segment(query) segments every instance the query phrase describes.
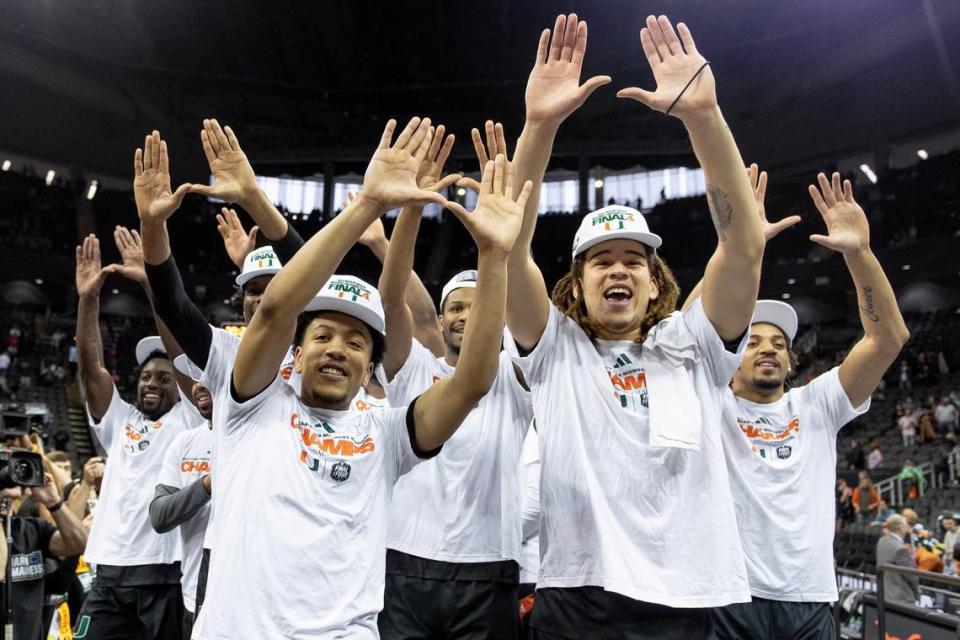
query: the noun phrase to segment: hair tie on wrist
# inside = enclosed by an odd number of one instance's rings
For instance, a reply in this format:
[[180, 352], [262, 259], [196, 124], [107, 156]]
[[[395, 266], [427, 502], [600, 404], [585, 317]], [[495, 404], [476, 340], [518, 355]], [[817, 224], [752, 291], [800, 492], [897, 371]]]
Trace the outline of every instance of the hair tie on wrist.
[[47, 511], [52, 514], [61, 509], [64, 505], [64, 500], [62, 498], [58, 500], [59, 501], [50, 507], [47, 507]]
[[680, 100], [684, 94], [691, 85], [705, 68], [711, 64], [708, 61], [703, 63], [703, 64], [695, 73], [683, 88], [676, 98], [671, 104], [669, 108], [666, 110], [665, 115], [669, 115], [670, 113]]

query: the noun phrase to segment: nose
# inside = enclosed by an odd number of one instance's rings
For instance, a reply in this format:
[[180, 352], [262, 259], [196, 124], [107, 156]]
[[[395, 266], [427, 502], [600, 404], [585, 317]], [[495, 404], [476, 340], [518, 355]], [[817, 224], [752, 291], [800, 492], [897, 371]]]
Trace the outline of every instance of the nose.
[[325, 356], [331, 359], [340, 360], [345, 360], [346, 356], [344, 348], [344, 344], [342, 340], [336, 339], [330, 341], [327, 345], [325, 352]]

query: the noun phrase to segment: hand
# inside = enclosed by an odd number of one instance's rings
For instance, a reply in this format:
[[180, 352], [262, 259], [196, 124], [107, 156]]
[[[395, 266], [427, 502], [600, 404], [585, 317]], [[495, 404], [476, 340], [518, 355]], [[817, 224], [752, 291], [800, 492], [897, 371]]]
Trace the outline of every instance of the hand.
[[202, 481], [202, 485], [205, 491], [208, 495], [212, 495], [212, 481], [210, 473], [208, 473], [203, 476]]
[[145, 138], [144, 149], [136, 149], [134, 163], [135, 174], [134, 185], [134, 194], [139, 216], [143, 222], [161, 223], [167, 220], [179, 207], [191, 184], [181, 184], [174, 193], [171, 189], [168, 154], [166, 142], [161, 139], [159, 132], [155, 130]]
[[518, 196], [514, 200], [513, 170], [503, 155], [498, 155], [494, 161], [488, 161], [483, 173], [479, 199], [474, 212], [467, 212], [459, 203], [451, 202], [447, 207], [460, 219], [473, 238], [480, 252], [495, 250], [506, 254], [510, 252], [522, 226], [523, 210], [532, 188], [532, 182], [527, 180]]
[[[475, 152], [477, 156], [481, 175], [488, 161], [498, 155], [503, 155], [510, 164], [510, 160], [502, 124], [488, 120], [485, 124], [486, 144], [486, 149], [480, 134], [476, 128], [472, 129], [471, 134]], [[479, 194], [480, 190], [480, 183], [470, 178], [465, 177], [458, 181], [457, 185], [470, 189]]]
[[409, 204], [425, 204], [433, 202], [446, 206], [446, 199], [438, 193], [420, 188], [417, 183], [417, 179], [420, 167], [432, 143], [430, 132], [430, 120], [413, 117], [392, 146], [390, 145], [397, 122], [392, 119], [386, 125], [379, 146], [366, 170], [360, 196], [373, 203], [384, 212]]
[[42, 486], [36, 487], [31, 487], [31, 492], [35, 499], [42, 505], [48, 508], [53, 506], [61, 500], [60, 495], [53, 478], [52, 474], [48, 473], [44, 473], [44, 482]]
[[142, 243], [138, 230], [130, 230], [122, 226], [116, 226], [114, 233], [114, 239], [122, 259], [122, 263], [109, 265], [103, 270], [109, 273], [115, 273], [144, 285], [147, 281], [145, 270]]
[[99, 485], [103, 477], [105, 468], [105, 464], [102, 458], [96, 457], [91, 457], [86, 463], [83, 469], [82, 482], [91, 487], [95, 487]]
[[769, 241], [785, 229], [797, 224], [801, 221], [801, 217], [797, 215], [790, 216], [774, 223], [768, 222], [765, 211], [765, 197], [767, 182], [767, 171], [759, 171], [758, 165], [754, 163], [748, 169], [748, 175], [754, 194], [765, 242]]
[[[674, 107], [670, 114], [682, 119], [688, 115], [716, 108], [717, 104], [716, 90], [714, 77], [709, 67], [697, 73], [707, 61], [697, 50], [692, 36], [684, 23], [678, 23], [679, 39], [667, 17], [662, 15], [658, 18], [648, 15], [645, 28], [641, 29], [641, 42], [655, 79], [657, 86], [654, 93], [633, 87], [620, 90], [616, 96], [636, 100], [657, 111], [666, 112], [681, 93], [682, 97]], [[685, 91], [683, 90], [695, 75], [697, 76]]]
[[200, 134], [202, 145], [215, 183], [211, 186], [196, 184], [190, 186], [189, 191], [220, 199], [228, 202], [243, 203], [257, 192], [258, 188], [254, 172], [233, 131], [229, 126], [221, 127], [216, 119], [205, 119], [203, 123], [203, 128]]
[[83, 240], [82, 246], [76, 247], [76, 280], [77, 292], [80, 297], [98, 296], [108, 272], [101, 267], [101, 258], [98, 238], [91, 234]]
[[245, 232], [235, 210], [223, 207], [220, 214], [217, 214], [217, 229], [223, 239], [225, 249], [230, 259], [238, 268], [242, 269], [244, 261], [247, 255], [256, 248], [256, 237], [259, 227], [254, 224], [249, 233]]
[[454, 134], [449, 134], [444, 141], [445, 125], [439, 125], [435, 130], [431, 127], [430, 132], [431, 142], [419, 169], [417, 177], [417, 184], [422, 189], [439, 193], [451, 185], [458, 182], [462, 177], [458, 174], [453, 174], [441, 177], [442, 170], [449, 155], [455, 140]]
[[826, 223], [828, 235], [815, 234], [810, 236], [810, 240], [828, 248], [846, 255], [869, 250], [869, 227], [865, 213], [854, 200], [851, 181], [845, 179], [841, 190], [840, 174], [835, 172], [832, 177], [832, 184], [823, 172], [818, 174], [819, 191], [815, 185], [809, 185], [809, 191], [815, 205]]
[[575, 13], [565, 17], [561, 15], [556, 18], [552, 41], [550, 28], [541, 33], [536, 60], [528, 80], [525, 95], [527, 122], [543, 121], [558, 125], [585, 102], [588, 97], [599, 87], [611, 82], [611, 78], [605, 75], [592, 77], [580, 86], [580, 78], [587, 41], [587, 24], [584, 20], [579, 22]]

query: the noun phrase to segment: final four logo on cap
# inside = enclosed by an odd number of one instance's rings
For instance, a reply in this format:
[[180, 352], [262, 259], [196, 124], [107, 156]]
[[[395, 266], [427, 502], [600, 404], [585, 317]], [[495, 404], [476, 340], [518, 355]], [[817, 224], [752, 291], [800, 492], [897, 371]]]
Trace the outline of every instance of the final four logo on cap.
[[385, 320], [380, 295], [376, 288], [359, 278], [347, 275], [333, 275], [324, 285], [313, 299], [309, 302], [304, 311], [319, 311], [324, 310], [335, 311], [350, 315], [362, 321], [381, 334], [385, 334]]
[[135, 354], [138, 365], [142, 366], [152, 352], [159, 351], [166, 354], [166, 350], [159, 336], [149, 336], [140, 340], [136, 346], [135, 350]]
[[246, 283], [255, 278], [264, 275], [273, 275], [281, 271], [282, 265], [271, 246], [265, 246], [256, 249], [248, 253], [244, 261], [242, 271], [236, 278], [236, 284], [242, 288]]
[[581, 223], [574, 240], [572, 254], [574, 258], [588, 249], [604, 241], [616, 239], [628, 239], [635, 240], [653, 249], [658, 248], [662, 243], [662, 239], [658, 235], [651, 233], [643, 214], [639, 211], [630, 207], [618, 205], [611, 205], [587, 214]]
[[476, 288], [477, 280], [477, 270], [465, 270], [457, 274], [448, 281], [443, 287], [440, 300], [440, 310], [442, 311], [444, 302], [449, 294], [458, 289], [465, 288]]

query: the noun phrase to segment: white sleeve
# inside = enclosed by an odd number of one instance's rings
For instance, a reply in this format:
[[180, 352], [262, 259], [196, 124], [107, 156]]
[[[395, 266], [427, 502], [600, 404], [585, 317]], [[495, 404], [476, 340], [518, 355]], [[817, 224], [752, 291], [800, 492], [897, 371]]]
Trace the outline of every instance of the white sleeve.
[[157, 483], [176, 488], [183, 488], [183, 484], [181, 478], [180, 467], [182, 455], [186, 441], [190, 432], [186, 431], [177, 434], [165, 453], [158, 478]]
[[223, 433], [228, 436], [235, 435], [243, 429], [256, 421], [256, 415], [273, 399], [288, 393], [293, 395], [294, 391], [284, 382], [278, 371], [271, 383], [257, 395], [242, 402], [238, 402], [234, 397], [228, 386], [227, 392], [215, 401], [225, 403], [227, 409], [224, 415], [222, 427]]
[[382, 420], [382, 431], [387, 449], [385, 453], [385, 467], [388, 485], [392, 485], [402, 475], [410, 471], [418, 464], [424, 460], [434, 457], [440, 452], [442, 447], [426, 452], [418, 452], [415, 448], [413, 442], [414, 435], [413, 402], [405, 406], [368, 413], [372, 419]]
[[121, 429], [131, 420], [131, 416], [136, 413], [136, 409], [128, 403], [122, 400], [115, 385], [113, 385], [111, 401], [99, 422], [94, 421], [88, 407], [86, 408], [91, 429], [108, 455]]
[[827, 423], [833, 428], [833, 432], [837, 433], [841, 428], [856, 417], [867, 412], [871, 403], [870, 397], [859, 407], [853, 407], [839, 379], [839, 365], [817, 377], [803, 388], [807, 401], [817, 408]]
[[682, 318], [687, 328], [695, 337], [703, 360], [716, 386], [726, 387], [740, 364], [749, 336], [749, 331], [745, 330], [735, 352], [729, 351], [704, 311], [701, 298], [697, 298], [689, 308], [682, 313]]
[[427, 390], [439, 377], [442, 372], [439, 363], [434, 355], [413, 338], [409, 355], [403, 365], [396, 373], [393, 379], [383, 386], [387, 396], [388, 401], [391, 406], [399, 407], [408, 405], [417, 397]]
[[210, 347], [205, 368], [199, 382], [209, 390], [215, 402], [219, 401], [221, 397], [229, 395], [230, 377], [235, 359], [239, 346], [239, 339], [225, 330], [213, 327]]
[[512, 357], [513, 361], [521, 370], [528, 385], [532, 388], [544, 373], [544, 362], [559, 340], [560, 333], [566, 323], [572, 323], [573, 321], [565, 317], [551, 301], [549, 308], [547, 323], [540, 339], [535, 348], [525, 355], [521, 355], [518, 346], [512, 336], [506, 331], [504, 335], [504, 350]]

